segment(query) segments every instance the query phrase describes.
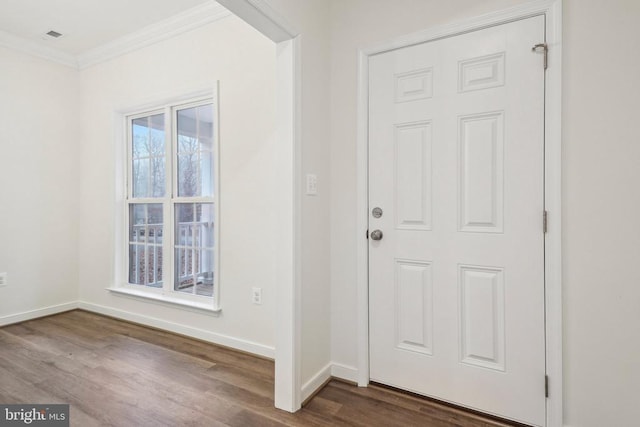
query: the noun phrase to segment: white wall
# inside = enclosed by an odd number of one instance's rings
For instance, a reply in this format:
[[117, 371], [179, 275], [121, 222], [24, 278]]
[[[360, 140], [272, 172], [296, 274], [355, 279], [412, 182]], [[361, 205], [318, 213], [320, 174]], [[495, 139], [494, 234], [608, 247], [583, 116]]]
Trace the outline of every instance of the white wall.
[[0, 287], [0, 324], [21, 320], [16, 314], [77, 301], [77, 195], [79, 178], [77, 148], [79, 124], [78, 117], [78, 87], [76, 70], [22, 53], [0, 47], [0, 272], [8, 272], [8, 287]]
[[330, 361], [330, 326], [331, 322], [329, 245], [331, 204], [330, 200], [329, 143], [329, 106], [330, 94], [329, 73], [330, 55], [328, 18], [329, 14], [329, 3], [325, 0], [269, 0], [269, 4], [301, 33], [301, 66], [302, 76], [301, 87], [302, 99], [301, 112], [302, 174], [313, 173], [318, 177], [318, 196], [304, 196], [304, 182], [300, 182], [301, 188], [302, 205], [301, 244], [302, 250], [301, 269], [302, 280], [301, 371], [302, 385], [309, 384], [305, 391], [312, 391], [314, 377], [322, 383], [323, 374]]
[[640, 210], [640, 141], [636, 121], [640, 114], [640, 59], [637, 43], [640, 38], [640, 2], [633, 0], [597, 1], [567, 0], [564, 9], [564, 68], [563, 89], [564, 161], [563, 203], [564, 327], [565, 419], [567, 424], [576, 427], [623, 426], [638, 425], [640, 417], [640, 366], [640, 271], [636, 267], [640, 258], [640, 229], [636, 224]]
[[[640, 228], [634, 226], [640, 209], [640, 145], [634, 121], [640, 112], [640, 57], [637, 53], [637, 42], [640, 38], [640, 2], [633, 0], [602, 2], [598, 0], [564, 0], [563, 133], [563, 204], [564, 404], [565, 425], [585, 427], [636, 425], [640, 416], [640, 371], [637, 361], [640, 350], [640, 273], [634, 266], [640, 258]], [[334, 362], [355, 368], [357, 361], [355, 204], [357, 49], [415, 31], [523, 3], [519, 0], [460, 0], [443, 2], [438, 0], [331, 0], [331, 267], [332, 357]]]
[[[272, 350], [274, 345], [276, 256], [272, 247], [278, 233], [275, 225], [278, 208], [274, 203], [276, 167], [274, 154], [275, 106], [275, 44], [240, 20], [232, 16], [179, 36], [81, 71], [82, 117], [83, 126], [80, 163], [81, 185], [79, 256], [80, 299], [94, 309], [119, 310], [202, 331], [202, 337], [236, 343], [247, 342]], [[115, 230], [114, 173], [115, 157], [114, 112], [146, 102], [214, 85], [216, 79], [220, 81], [221, 233], [220, 287], [222, 312], [219, 317], [112, 294], [104, 289], [115, 284], [113, 259]], [[250, 297], [253, 286], [263, 287], [263, 305], [252, 305]]]

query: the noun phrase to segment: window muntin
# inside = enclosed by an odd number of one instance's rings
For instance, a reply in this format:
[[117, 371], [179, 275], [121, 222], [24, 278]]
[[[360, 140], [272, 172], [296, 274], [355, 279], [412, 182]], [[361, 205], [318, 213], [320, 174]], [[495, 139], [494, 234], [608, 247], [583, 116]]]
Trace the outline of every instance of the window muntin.
[[217, 158], [214, 128], [214, 104], [211, 99], [178, 105], [167, 105], [161, 110], [155, 110], [128, 117], [128, 186], [126, 215], [128, 227], [127, 248], [127, 287], [194, 300], [213, 298], [217, 291], [216, 264], [217, 207], [215, 170]]

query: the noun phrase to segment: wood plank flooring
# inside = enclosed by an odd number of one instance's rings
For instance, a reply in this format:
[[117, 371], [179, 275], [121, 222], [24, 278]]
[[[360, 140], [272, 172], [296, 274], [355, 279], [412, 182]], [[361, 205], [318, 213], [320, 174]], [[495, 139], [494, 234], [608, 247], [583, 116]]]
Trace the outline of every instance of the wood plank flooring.
[[334, 380], [323, 389], [298, 413], [292, 414], [273, 408], [274, 363], [270, 361], [185, 337], [124, 322], [84, 311], [78, 310], [0, 328], [0, 403], [67, 403], [71, 405], [71, 425], [80, 427], [101, 426], [172, 426], [424, 426], [443, 427], [450, 426], [493, 427], [510, 425], [442, 405], [431, 401], [379, 387], [360, 388]]

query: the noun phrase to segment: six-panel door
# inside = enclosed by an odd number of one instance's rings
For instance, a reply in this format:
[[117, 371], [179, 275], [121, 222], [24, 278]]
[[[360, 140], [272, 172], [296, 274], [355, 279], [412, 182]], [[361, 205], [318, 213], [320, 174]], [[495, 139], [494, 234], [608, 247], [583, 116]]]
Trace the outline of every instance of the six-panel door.
[[532, 46], [544, 41], [544, 16], [536, 17], [372, 56], [369, 65], [369, 208], [380, 207], [383, 215], [377, 218], [370, 214], [369, 228], [383, 231], [382, 240], [369, 240], [370, 332], [370, 375], [372, 380], [530, 424], [543, 426], [545, 417], [544, 374], [544, 236], [542, 231], [544, 152], [544, 74], [541, 55], [531, 52]]

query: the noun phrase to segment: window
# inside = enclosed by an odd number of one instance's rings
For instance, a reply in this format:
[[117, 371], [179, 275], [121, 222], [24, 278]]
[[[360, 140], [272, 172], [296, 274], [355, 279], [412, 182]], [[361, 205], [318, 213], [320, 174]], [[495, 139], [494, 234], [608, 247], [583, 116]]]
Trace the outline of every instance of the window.
[[212, 98], [181, 104], [166, 105], [159, 108], [127, 116], [127, 187], [125, 214], [127, 227], [126, 248], [127, 278], [125, 288], [168, 298], [217, 305], [216, 296], [218, 283], [217, 274], [217, 190], [216, 170], [218, 161], [214, 104]]

